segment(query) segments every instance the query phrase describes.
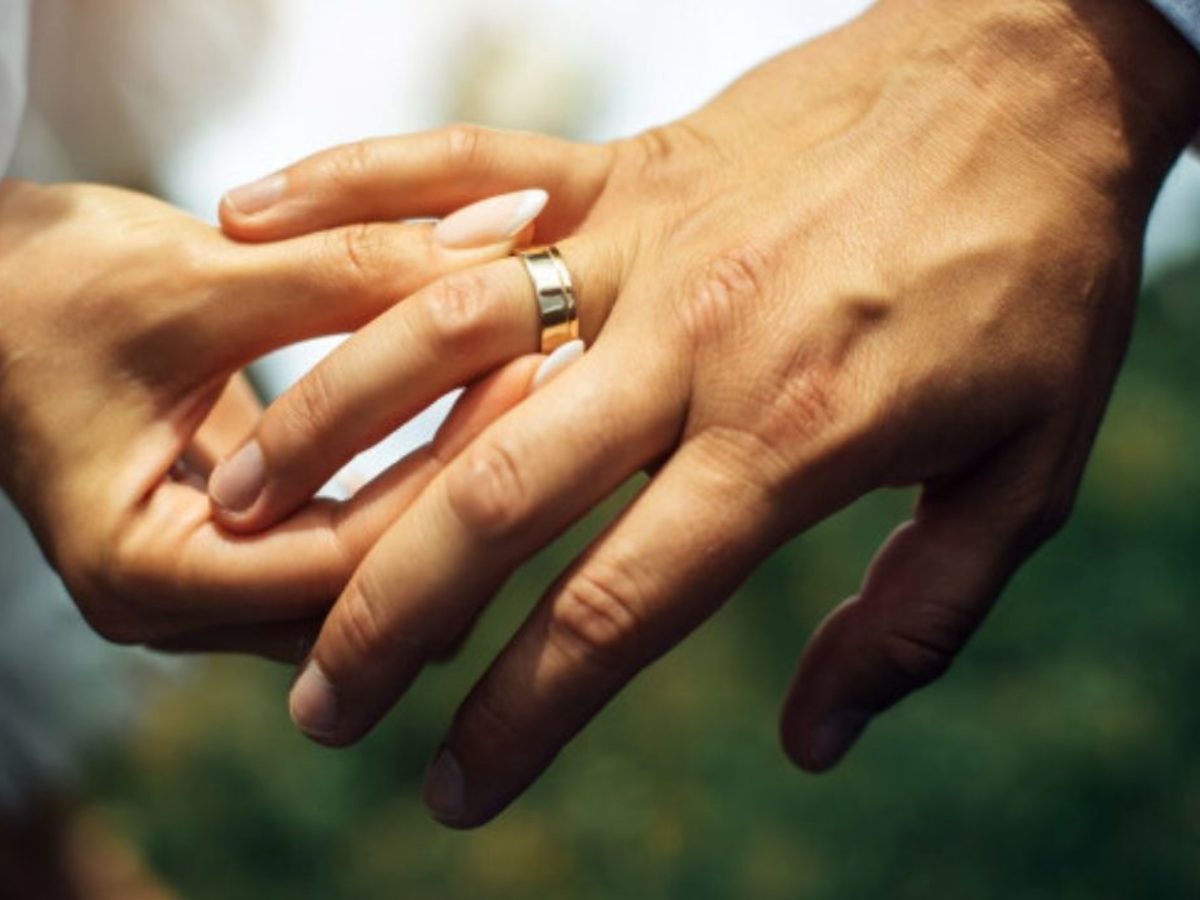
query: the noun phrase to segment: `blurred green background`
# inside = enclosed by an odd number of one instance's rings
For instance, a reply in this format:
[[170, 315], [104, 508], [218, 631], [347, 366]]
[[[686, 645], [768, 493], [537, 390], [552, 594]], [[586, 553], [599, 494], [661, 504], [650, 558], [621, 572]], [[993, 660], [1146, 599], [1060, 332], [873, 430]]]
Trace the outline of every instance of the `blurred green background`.
[[187, 897], [700, 898], [1195, 898], [1200, 894], [1200, 605], [1200, 268], [1200, 261], [1168, 272], [1148, 289], [1130, 357], [1071, 524], [1014, 582], [995, 614], [947, 679], [878, 721], [839, 770], [820, 779], [800, 774], [788, 765], [775, 739], [779, 704], [804, 639], [828, 607], [852, 591], [875, 546], [904, 515], [913, 498], [901, 492], [873, 497], [793, 543], [762, 568], [721, 615], [633, 685], [561, 758], [543, 780], [496, 823], [474, 833], [452, 833], [428, 820], [419, 800], [423, 769], [461, 697], [560, 565], [596, 530], [603, 515], [585, 524], [513, 579], [457, 660], [431, 670], [380, 730], [357, 749], [333, 752], [312, 747], [291, 729], [283, 703], [290, 672], [239, 659], [203, 663], [183, 686], [165, 693], [130, 750], [92, 764], [85, 794], [134, 839], [166, 881]]

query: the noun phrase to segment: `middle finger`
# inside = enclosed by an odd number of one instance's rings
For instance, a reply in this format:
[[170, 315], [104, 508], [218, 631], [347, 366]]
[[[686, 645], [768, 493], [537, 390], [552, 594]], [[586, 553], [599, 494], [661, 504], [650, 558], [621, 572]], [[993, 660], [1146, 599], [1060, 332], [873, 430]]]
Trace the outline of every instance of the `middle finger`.
[[[685, 400], [672, 392], [660, 364], [633, 371], [619, 342], [601, 340], [590, 353], [546, 387], [490, 427], [431, 484], [367, 555], [326, 621], [307, 667], [292, 692], [292, 714], [298, 725], [313, 738], [329, 744], [345, 744], [363, 735], [404, 691], [425, 664], [462, 631], [517, 564], [551, 540], [674, 442], [684, 415]], [[647, 383], [663, 385], [662, 392], [646, 391]]]

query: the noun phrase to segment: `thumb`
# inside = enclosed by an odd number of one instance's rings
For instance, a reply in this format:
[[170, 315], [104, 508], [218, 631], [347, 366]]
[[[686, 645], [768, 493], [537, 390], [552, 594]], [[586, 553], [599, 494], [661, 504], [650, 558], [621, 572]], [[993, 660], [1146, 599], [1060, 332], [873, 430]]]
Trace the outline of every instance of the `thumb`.
[[[1048, 538], [1065, 517], [1043, 514], [1044, 503], [1017, 499], [1029, 493], [1028, 477], [998, 477], [996, 468], [948, 488], [926, 489], [914, 519], [893, 532], [872, 563], [859, 594], [837, 607], [818, 628], [807, 645], [784, 707], [781, 732], [786, 752], [801, 768], [818, 773], [834, 766], [854, 744], [874, 716], [942, 676], [986, 616], [1010, 577], [1037, 544]], [[1033, 508], [1038, 511], [1027, 515], [1020, 510]]]

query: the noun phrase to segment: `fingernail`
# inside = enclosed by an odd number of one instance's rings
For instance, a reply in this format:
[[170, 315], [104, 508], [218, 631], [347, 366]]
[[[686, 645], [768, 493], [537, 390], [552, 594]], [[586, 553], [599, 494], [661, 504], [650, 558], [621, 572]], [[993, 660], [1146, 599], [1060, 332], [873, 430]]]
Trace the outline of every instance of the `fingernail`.
[[337, 698], [332, 685], [316, 662], [309, 660], [292, 688], [289, 699], [289, 711], [294, 724], [308, 736], [323, 738], [332, 736], [336, 730], [338, 722]]
[[440, 221], [434, 229], [434, 239], [447, 248], [462, 249], [481, 247], [502, 242], [515, 236], [540, 214], [548, 199], [547, 191], [539, 189], [531, 189], [486, 199], [459, 210]]
[[572, 340], [555, 349], [540, 365], [533, 378], [531, 386], [531, 393], [539, 389], [549, 382], [576, 361], [581, 358], [585, 350], [585, 343], [581, 340]]
[[857, 740], [870, 721], [871, 717], [870, 713], [860, 710], [846, 710], [831, 715], [815, 727], [809, 746], [809, 757], [814, 770], [823, 771], [830, 768], [840, 761]]
[[232, 457], [219, 465], [211, 475], [208, 488], [211, 499], [224, 509], [233, 512], [241, 512], [251, 507], [262, 491], [266, 477], [265, 459], [258, 441], [251, 440]]
[[224, 202], [237, 212], [246, 215], [252, 215], [264, 211], [283, 197], [287, 187], [287, 176], [283, 173], [277, 173], [234, 189], [225, 194]]
[[461, 816], [464, 808], [464, 780], [461, 768], [453, 755], [448, 748], [442, 747], [430, 768], [426, 779], [424, 795], [426, 805], [436, 818], [446, 821], [452, 822]]

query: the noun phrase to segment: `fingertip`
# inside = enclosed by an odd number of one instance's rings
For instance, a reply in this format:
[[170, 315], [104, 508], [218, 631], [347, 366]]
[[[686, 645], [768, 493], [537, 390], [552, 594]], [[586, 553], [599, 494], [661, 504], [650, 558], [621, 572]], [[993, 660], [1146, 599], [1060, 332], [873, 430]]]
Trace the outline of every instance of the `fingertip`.
[[247, 512], [256, 502], [262, 493], [266, 480], [266, 462], [260, 442], [252, 438], [229, 458], [221, 462], [211, 474], [208, 484], [208, 492], [211, 500], [220, 511], [231, 516]]
[[466, 832], [478, 829], [490, 823], [499, 813], [493, 815], [470, 817], [464, 816], [453, 820], [440, 817], [430, 809], [430, 815], [438, 824], [455, 831]]
[[454, 249], [466, 249], [516, 243], [523, 235], [526, 239], [532, 234], [532, 225], [550, 198], [545, 190], [535, 188], [495, 196], [475, 202], [452, 213], [438, 222], [433, 231], [433, 238], [443, 246]]
[[289, 499], [279, 497], [280, 483], [269, 476], [267, 462], [261, 445], [257, 439], [252, 439], [233, 455], [215, 468], [208, 481], [207, 489], [215, 522], [228, 531], [239, 534], [251, 534], [261, 532], [283, 520], [296, 507]]
[[534, 375], [529, 389], [531, 393], [542, 388], [559, 375], [567, 368], [583, 356], [586, 348], [583, 341], [578, 339], [569, 341], [556, 349], [543, 359]]
[[493, 820], [506, 807], [493, 805], [481, 807], [477, 803], [473, 803], [468, 779], [455, 753], [444, 743], [436, 753], [426, 772], [423, 791], [424, 804], [433, 819], [448, 828], [463, 831], [475, 829]]
[[856, 632], [855, 619], [861, 608], [860, 597], [852, 596], [835, 607], [818, 626], [807, 642], [791, 684], [780, 720], [780, 739], [786, 754], [798, 768], [811, 774], [821, 774], [834, 768], [850, 750], [868, 724], [872, 715], [864, 706], [859, 696], [861, 685], [846, 664], [861, 659], [862, 648], [851, 639]]
[[536, 222], [531, 222], [515, 234], [512, 240], [514, 249], [523, 249], [527, 248], [533, 243], [536, 232], [537, 226]]
[[265, 239], [271, 237], [272, 224], [277, 221], [273, 216], [287, 196], [289, 187], [289, 178], [287, 172], [278, 172], [232, 189], [222, 196], [217, 210], [223, 231], [229, 236], [241, 239]]
[[336, 749], [348, 747], [358, 742], [368, 729], [354, 729], [350, 727], [347, 705], [334, 683], [314, 657], [310, 656], [301, 667], [298, 677], [294, 681], [288, 697], [288, 712], [294, 726], [306, 737], [314, 743], [327, 748]]
[[827, 714], [806, 728], [783, 728], [782, 740], [785, 751], [791, 760], [797, 767], [810, 774], [823, 774], [837, 767], [857, 743], [872, 719], [872, 714], [864, 710], [848, 709]]
[[431, 815], [438, 821], [455, 828], [462, 817], [465, 806], [465, 782], [462, 769], [454, 754], [447, 746], [443, 745], [435, 755], [426, 772], [423, 795], [425, 804]]
[[337, 694], [332, 684], [317, 661], [311, 659], [304, 664], [289, 694], [289, 714], [295, 726], [307, 736], [322, 743], [334, 736], [338, 729], [339, 721], [339, 706]]
[[781, 747], [791, 763], [801, 770], [811, 774], [819, 773], [807, 751], [807, 743], [798, 700], [794, 690], [787, 699], [779, 723], [778, 736]]
[[231, 204], [226, 196], [221, 198], [218, 207], [218, 219], [221, 230], [224, 235], [232, 239], [244, 242], [252, 242], [257, 238], [254, 220], [246, 218], [235, 208]]
[[285, 215], [266, 214], [259, 216], [248, 217], [228, 208], [223, 200], [218, 209], [219, 222], [222, 233], [227, 237], [240, 243], [249, 244], [263, 244], [297, 237], [309, 231], [319, 230], [320, 226], [315, 224], [310, 227], [304, 227]]

